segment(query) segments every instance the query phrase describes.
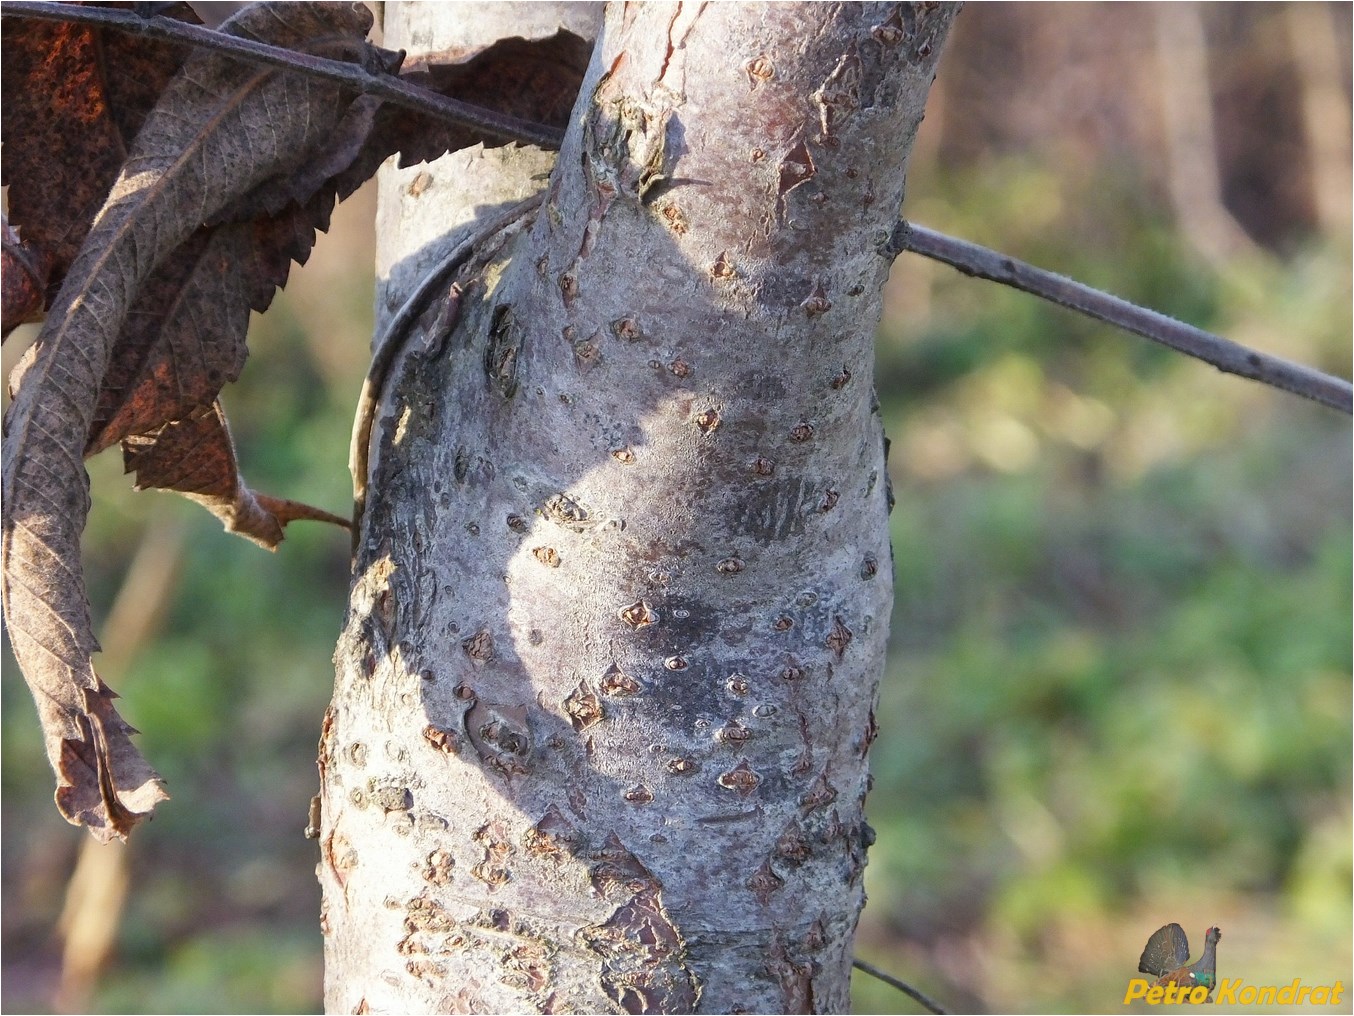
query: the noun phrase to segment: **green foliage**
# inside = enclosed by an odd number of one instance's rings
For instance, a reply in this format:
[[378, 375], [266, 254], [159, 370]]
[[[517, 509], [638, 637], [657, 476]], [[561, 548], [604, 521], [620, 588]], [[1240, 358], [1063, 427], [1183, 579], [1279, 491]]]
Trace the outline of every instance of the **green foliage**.
[[[1348, 422], [1050, 309], [1015, 306], [1029, 297], [973, 292], [971, 280], [933, 273], [930, 324], [919, 332], [885, 322], [880, 395], [894, 442], [896, 600], [891, 657], [881, 697], [869, 821], [879, 830], [867, 876], [871, 902], [862, 925], [861, 954], [955, 1005], [1011, 1011], [1104, 1011], [1118, 1003], [1148, 933], [1177, 920], [1198, 940], [1210, 923], [1235, 931], [1220, 944], [1221, 975], [1350, 982], [1351, 547]], [[1287, 263], [1244, 264], [1222, 278], [1191, 269], [1186, 247], [1131, 207], [1131, 195], [1101, 186], [1095, 201], [1113, 241], [1096, 246], [1058, 227], [1059, 251], [1023, 254], [1228, 334], [1281, 337], [1300, 357], [1346, 369], [1349, 300], [1332, 295], [1331, 279], [1349, 277], [1345, 251], [1306, 251]], [[969, 223], [1010, 217], [1023, 174], [1007, 190], [952, 183]], [[902, 995], [856, 974], [858, 1010], [916, 1012]], [[922, 222], [961, 234], [936, 203]], [[1068, 950], [1083, 950], [1076, 978], [1063, 978]], [[917, 284], [906, 262], [896, 284]]]

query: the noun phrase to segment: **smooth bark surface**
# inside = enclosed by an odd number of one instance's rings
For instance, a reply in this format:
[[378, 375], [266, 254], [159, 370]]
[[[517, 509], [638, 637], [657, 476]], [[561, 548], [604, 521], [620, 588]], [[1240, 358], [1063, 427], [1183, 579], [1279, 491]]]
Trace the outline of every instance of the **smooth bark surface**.
[[[851, 952], [869, 831], [861, 814], [891, 600], [884, 440], [872, 393], [873, 335], [889, 261], [878, 252], [900, 212], [905, 163], [953, 9], [925, 4], [638, 4], [612, 7], [541, 214], [461, 287], [454, 318], [443, 303], [425, 313], [376, 428], [373, 471], [332, 704], [320, 748], [328, 1010], [339, 1011], [841, 1012], [848, 1008]], [[512, 150], [467, 153], [386, 176], [382, 197], [382, 313], [396, 309], [469, 213], [500, 210], [540, 186], [549, 155]], [[452, 50], [437, 27], [408, 25], [445, 4], [394, 11], [387, 45]]]

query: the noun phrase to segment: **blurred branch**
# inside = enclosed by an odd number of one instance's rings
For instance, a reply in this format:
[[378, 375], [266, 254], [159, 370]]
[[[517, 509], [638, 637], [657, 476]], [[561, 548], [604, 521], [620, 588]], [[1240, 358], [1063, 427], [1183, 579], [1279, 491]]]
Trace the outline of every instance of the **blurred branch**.
[[1209, 260], [1219, 265], [1240, 253], [1255, 255], [1259, 249], [1224, 204], [1214, 121], [1213, 100], [1208, 71], [1208, 42], [1199, 3], [1161, 5], [1154, 10], [1160, 92], [1160, 108], [1164, 122], [1168, 160], [1168, 185], [1175, 213], [1183, 232]]
[[0, 4], [0, 15], [98, 25], [131, 34], [210, 49], [244, 61], [278, 67], [335, 82], [441, 120], [466, 126], [500, 138], [557, 149], [563, 139], [563, 131], [471, 105], [405, 81], [390, 73], [376, 73], [356, 64], [327, 59], [227, 34], [160, 15], [141, 16], [131, 9], [90, 7], [40, 0], [9, 0]]
[[892, 258], [904, 250], [948, 264], [963, 273], [1007, 285], [1136, 334], [1213, 365], [1217, 369], [1290, 392], [1350, 414], [1354, 408], [1354, 390], [1349, 382], [1277, 356], [1259, 352], [1224, 338], [985, 247], [900, 220], [881, 252]]
[[853, 966], [869, 975], [874, 977], [905, 993], [930, 1012], [943, 1016], [947, 1011], [917, 989], [867, 962], [853, 957]]
[[1338, 238], [1348, 230], [1351, 213], [1351, 165], [1349, 141], [1350, 104], [1343, 87], [1339, 44], [1340, 31], [1330, 9], [1320, 4], [1287, 4], [1282, 13], [1288, 30], [1293, 62], [1300, 84], [1299, 90], [1310, 166], [1310, 186], [1319, 222], [1325, 231]]
[[[63, 954], [56, 1008], [66, 1012], [86, 1012], [96, 976], [105, 965], [116, 940], [129, 884], [128, 847], [120, 843], [103, 843], [86, 836], [67, 886], [65, 901], [58, 925]], [[155, 633], [171, 600], [182, 560], [185, 532], [183, 526], [168, 520], [164, 510], [152, 514], [103, 627], [101, 671], [109, 675], [129, 670], [132, 660]]]

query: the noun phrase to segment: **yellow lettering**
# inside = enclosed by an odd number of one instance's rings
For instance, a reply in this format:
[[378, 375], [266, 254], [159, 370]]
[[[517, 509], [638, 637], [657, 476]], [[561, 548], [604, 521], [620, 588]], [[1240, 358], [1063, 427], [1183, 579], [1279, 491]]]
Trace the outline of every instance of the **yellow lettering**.
[[1311, 990], [1310, 1001], [1312, 1005], [1325, 1005], [1329, 1003], [1329, 998], [1331, 990], [1330, 986], [1317, 986]]
[[1277, 987], [1273, 985], [1260, 986], [1259, 997], [1261, 1003], [1272, 1006], [1277, 1003]]
[[1149, 987], [1149, 983], [1146, 979], [1140, 978], [1133, 978], [1129, 980], [1125, 995], [1123, 1004], [1127, 1005], [1133, 1000], [1144, 997]]
[[1344, 988], [1342, 981], [1336, 981], [1331, 990], [1330, 1005], [1339, 1005]]
[[1156, 1005], [1161, 1003], [1165, 990], [1162, 986], [1154, 985], [1146, 992], [1145, 1001], [1149, 1004]]
[[1247, 1005], [1254, 1004], [1258, 993], [1254, 986], [1247, 986], [1237, 991], [1237, 997], [1240, 1004]]
[[1186, 1001], [1192, 1004], [1203, 1004], [1207, 999], [1209, 989], [1203, 985], [1197, 985], [1189, 990]]
[[1277, 996], [1277, 1003], [1285, 1005], [1292, 1004], [1297, 991], [1300, 985], [1300, 979], [1294, 979], [1290, 984], [1278, 989]]
[[1219, 984], [1217, 989], [1218, 993], [1217, 1000], [1219, 1004], [1236, 1004], [1236, 992], [1241, 983], [1240, 979], [1234, 978], [1223, 978]]
[[1296, 1000], [1296, 1004], [1301, 1005], [1308, 1001], [1308, 997], [1312, 990], [1309, 986], [1301, 986], [1298, 990]]

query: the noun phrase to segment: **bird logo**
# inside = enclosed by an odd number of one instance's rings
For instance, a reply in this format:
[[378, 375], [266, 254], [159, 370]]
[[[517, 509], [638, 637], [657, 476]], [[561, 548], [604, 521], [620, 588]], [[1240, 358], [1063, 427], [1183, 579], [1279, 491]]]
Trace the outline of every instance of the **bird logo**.
[[1212, 991], [1216, 985], [1216, 947], [1221, 935], [1220, 928], [1211, 927], [1206, 930], [1203, 953], [1193, 964], [1188, 963], [1190, 952], [1187, 936], [1179, 924], [1172, 923], [1159, 928], [1149, 939], [1139, 961], [1139, 971], [1157, 978], [1154, 985], [1192, 988], [1201, 985], [1209, 992], [1205, 1000], [1210, 1000]]

